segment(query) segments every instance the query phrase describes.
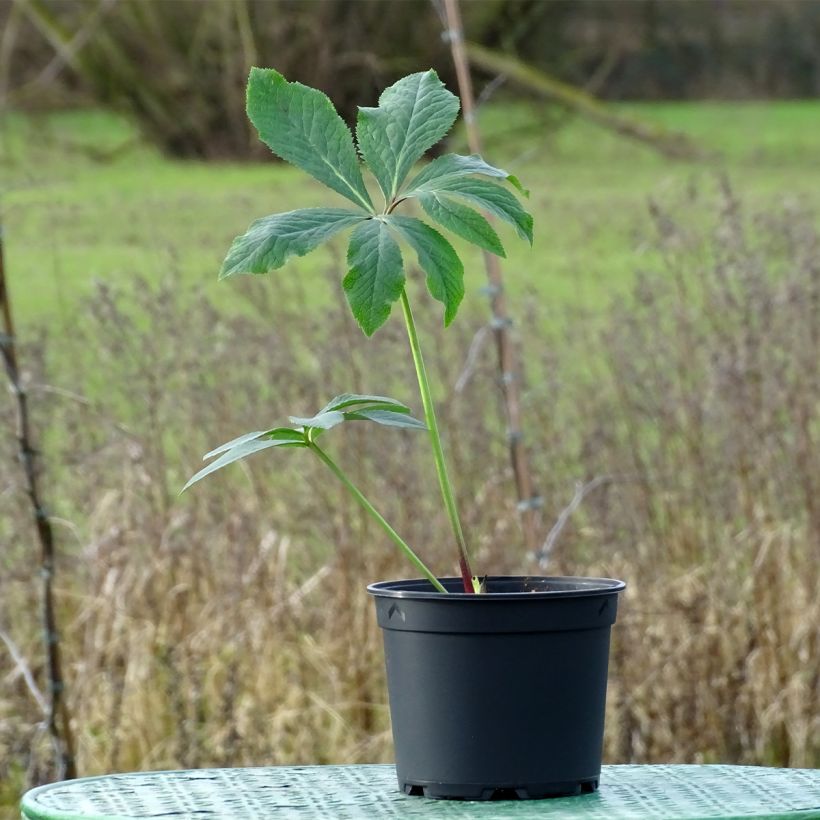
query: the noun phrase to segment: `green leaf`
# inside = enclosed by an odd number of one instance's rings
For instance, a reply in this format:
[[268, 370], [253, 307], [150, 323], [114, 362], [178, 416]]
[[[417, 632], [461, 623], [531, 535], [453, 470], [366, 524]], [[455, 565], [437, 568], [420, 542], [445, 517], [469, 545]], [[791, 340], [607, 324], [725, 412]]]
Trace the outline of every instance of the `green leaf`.
[[[409, 408], [394, 399], [375, 395], [343, 394], [330, 401], [324, 409], [312, 418], [290, 417], [291, 423], [299, 425], [304, 428], [314, 428], [313, 438], [345, 421], [360, 420], [369, 420], [387, 426], [427, 429], [424, 424], [411, 416]], [[347, 410], [341, 408], [356, 408]]]
[[422, 194], [419, 199], [423, 209], [439, 224], [471, 242], [501, 257], [505, 257], [505, 251], [497, 234], [488, 221], [480, 214], [443, 193], [436, 192]]
[[352, 234], [347, 257], [350, 269], [343, 281], [343, 286], [354, 316], [366, 335], [371, 336], [388, 318], [393, 303], [400, 297], [405, 281], [400, 250], [383, 219], [376, 218], [359, 225]]
[[307, 172], [316, 179], [368, 211], [373, 212], [373, 205], [364, 183], [351, 133], [326, 95], [319, 91], [296, 82], [289, 82], [275, 70], [253, 67], [250, 73], [247, 89], [247, 112], [261, 139], [276, 155]]
[[437, 231], [418, 219], [392, 214], [389, 221], [401, 234], [416, 252], [419, 265], [427, 275], [427, 284], [431, 295], [445, 306], [444, 326], [449, 325], [455, 316], [464, 295], [463, 266], [456, 252], [447, 240]]
[[533, 224], [532, 216], [523, 209], [515, 196], [506, 189], [494, 183], [470, 177], [461, 177], [442, 181], [437, 184], [436, 192], [445, 192], [466, 200], [493, 214], [514, 226], [521, 237], [526, 239], [532, 244], [533, 238], [532, 234]]
[[431, 162], [407, 185], [407, 192], [414, 192], [422, 190], [435, 190], [438, 183], [452, 179], [477, 174], [497, 178], [502, 178], [509, 182], [524, 195], [528, 196], [529, 192], [523, 187], [517, 177], [502, 169], [489, 165], [477, 154], [466, 156], [454, 154], [447, 154], [437, 158]]
[[460, 109], [458, 98], [446, 89], [433, 69], [405, 77], [386, 89], [380, 97], [378, 108], [360, 108], [357, 123], [357, 140], [362, 156], [374, 174], [387, 200], [391, 201], [415, 162], [450, 130]]
[[283, 266], [290, 256], [303, 256], [338, 232], [368, 218], [365, 214], [345, 209], [333, 208], [309, 208], [267, 216], [253, 222], [247, 232], [235, 239], [223, 263], [219, 278], [223, 279], [235, 274], [264, 274]]
[[254, 440], [247, 440], [222, 453], [221, 456], [198, 472], [186, 483], [181, 492], [183, 492], [206, 476], [223, 468], [228, 465], [260, 451], [274, 447], [281, 446], [299, 447], [306, 446], [303, 439], [299, 442], [294, 440], [272, 439], [258, 439]]
[[394, 399], [378, 395], [356, 394], [345, 393], [335, 397], [320, 411], [320, 413], [332, 410], [341, 410], [345, 408], [363, 404], [372, 405], [377, 405], [381, 407], [394, 409], [400, 412], [410, 412], [409, 407]]
[[298, 425], [304, 428], [317, 428], [323, 430], [327, 430], [331, 429], [345, 420], [344, 416], [341, 412], [335, 411], [323, 411], [310, 418], [290, 416], [289, 421], [293, 424]]
[[426, 425], [421, 421], [412, 417], [405, 412], [398, 412], [386, 409], [378, 408], [367, 408], [359, 410], [351, 411], [344, 414], [347, 420], [365, 420], [372, 421], [380, 425], [425, 430], [427, 429]]
[[203, 457], [203, 462], [244, 443], [258, 439], [265, 435], [265, 431], [256, 431], [238, 437], [223, 444], [207, 453]]
[[282, 427], [264, 431], [258, 431], [246, 434], [236, 438], [214, 449], [203, 456], [203, 460], [207, 460], [221, 453], [229, 450], [241, 444], [264, 437], [277, 440], [297, 442], [304, 442], [304, 437], [300, 432], [287, 428]]

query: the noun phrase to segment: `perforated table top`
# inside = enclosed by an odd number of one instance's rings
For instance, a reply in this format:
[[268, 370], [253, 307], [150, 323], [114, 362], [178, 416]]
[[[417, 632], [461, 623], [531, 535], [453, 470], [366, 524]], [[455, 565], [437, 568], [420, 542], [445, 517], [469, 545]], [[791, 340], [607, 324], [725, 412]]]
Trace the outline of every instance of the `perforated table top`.
[[352, 820], [360, 818], [483, 818], [495, 820], [577, 820], [689, 820], [757, 818], [820, 818], [820, 770], [788, 769], [711, 765], [621, 765], [603, 767], [599, 792], [578, 797], [530, 801], [482, 802], [439, 801], [399, 794], [392, 765], [360, 765], [218, 769], [112, 775], [46, 785], [28, 792], [22, 801], [22, 817], [31, 820], [132, 820], [139, 818], [250, 820], [321, 818]]

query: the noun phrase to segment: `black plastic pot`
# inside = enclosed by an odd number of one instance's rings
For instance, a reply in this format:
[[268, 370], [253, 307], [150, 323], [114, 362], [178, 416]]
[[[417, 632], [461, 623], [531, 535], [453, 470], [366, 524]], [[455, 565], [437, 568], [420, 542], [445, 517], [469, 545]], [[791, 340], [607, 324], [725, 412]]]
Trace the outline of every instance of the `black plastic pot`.
[[527, 799], [580, 794], [596, 790], [600, 774], [610, 633], [624, 582], [610, 579], [563, 577], [492, 577], [487, 580], [487, 595], [464, 595], [460, 579], [441, 579], [449, 595], [437, 593], [426, 579], [376, 583], [367, 588], [375, 599], [379, 626], [383, 629], [389, 695], [399, 790], [426, 797], [483, 800], [512, 798]]

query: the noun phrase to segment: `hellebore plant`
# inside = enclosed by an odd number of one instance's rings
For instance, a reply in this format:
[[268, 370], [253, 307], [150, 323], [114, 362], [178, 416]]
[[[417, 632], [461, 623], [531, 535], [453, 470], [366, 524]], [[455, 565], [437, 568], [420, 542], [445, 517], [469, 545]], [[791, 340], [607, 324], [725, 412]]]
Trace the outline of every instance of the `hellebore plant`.
[[303, 256], [344, 229], [353, 228], [347, 254], [348, 270], [342, 285], [353, 314], [365, 334], [370, 337], [389, 317], [394, 302], [400, 303], [419, 384], [425, 423], [413, 418], [405, 404], [383, 396], [346, 394], [335, 397], [312, 418], [290, 417], [291, 425], [246, 434], [206, 454], [205, 459], [214, 459], [188, 482], [186, 489], [201, 478], [249, 455], [273, 447], [309, 448], [339, 479], [438, 592], [447, 593], [441, 583], [317, 442], [325, 432], [345, 421], [369, 421], [388, 426], [428, 430], [441, 492], [457, 547], [460, 572], [466, 593], [480, 592], [482, 586], [471, 570], [466, 544], [444, 458], [429, 382], [406, 287], [399, 238], [414, 250], [432, 296], [444, 305], [444, 326], [452, 323], [464, 294], [463, 265], [451, 244], [436, 230], [418, 218], [396, 213], [401, 204], [416, 199], [428, 216], [440, 226], [494, 254], [505, 256], [498, 234], [476, 207], [511, 224], [520, 236], [532, 243], [532, 218], [507, 188], [479, 176], [508, 182], [522, 194], [527, 194], [515, 177], [486, 163], [480, 156], [441, 155], [408, 181], [413, 165], [452, 128], [460, 103], [431, 70], [406, 76], [384, 91], [376, 108], [359, 108], [356, 134], [358, 153], [377, 181], [385, 202], [378, 210], [363, 180], [360, 160], [350, 131], [323, 92], [285, 79], [273, 69], [252, 68], [247, 89], [247, 112], [261, 139], [277, 156], [300, 168], [353, 203], [355, 208], [308, 208], [262, 217], [235, 239], [221, 268], [220, 279], [239, 274], [263, 274], [282, 267], [290, 256]]

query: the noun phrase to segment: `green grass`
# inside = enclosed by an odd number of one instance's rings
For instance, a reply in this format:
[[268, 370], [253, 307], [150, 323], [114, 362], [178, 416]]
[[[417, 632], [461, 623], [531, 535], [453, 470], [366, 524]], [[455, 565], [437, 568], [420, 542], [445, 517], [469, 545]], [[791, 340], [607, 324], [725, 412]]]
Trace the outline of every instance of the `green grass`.
[[[253, 218], [276, 211], [333, 202], [336, 196], [290, 167], [279, 164], [209, 164], [168, 160], [138, 141], [129, 123], [101, 111], [77, 111], [41, 116], [8, 115], [3, 123], [2, 193], [8, 270], [16, 309], [22, 321], [60, 316], [69, 321], [96, 281], [115, 282], [138, 275], [155, 282], [173, 273], [185, 282], [202, 286], [218, 301], [232, 303], [231, 287], [216, 284], [216, 271], [232, 237], [243, 231]], [[516, 172], [533, 192], [530, 201], [536, 223], [536, 244], [532, 252], [502, 228], [509, 256], [505, 267], [512, 299], [524, 293], [523, 286], [536, 287], [548, 308], [570, 304], [594, 308], [628, 286], [635, 270], [646, 266], [647, 198], [674, 195], [692, 181], [712, 186], [718, 173], [726, 172], [746, 201], [799, 196], [814, 206], [820, 204], [820, 133], [813, 125], [820, 116], [820, 102], [773, 103], [671, 103], [622, 106], [628, 113], [687, 133], [718, 157], [699, 163], [672, 161], [643, 145], [624, 139], [576, 118], [548, 115], [544, 109], [522, 104], [502, 104], [482, 109], [487, 159]], [[330, 261], [328, 251], [291, 263], [279, 276], [307, 276]], [[479, 253], [464, 248], [473, 299], [484, 277]], [[464, 151], [463, 141], [457, 133], [451, 147]]]

